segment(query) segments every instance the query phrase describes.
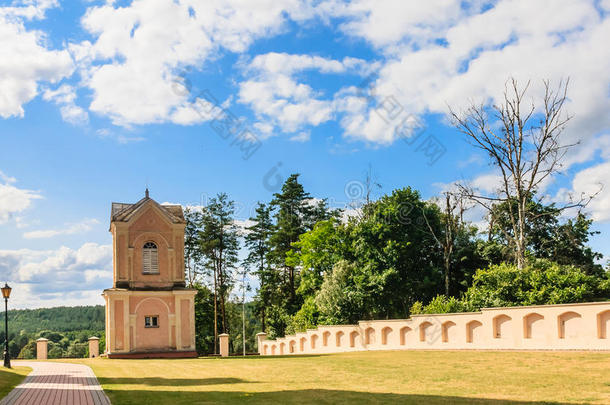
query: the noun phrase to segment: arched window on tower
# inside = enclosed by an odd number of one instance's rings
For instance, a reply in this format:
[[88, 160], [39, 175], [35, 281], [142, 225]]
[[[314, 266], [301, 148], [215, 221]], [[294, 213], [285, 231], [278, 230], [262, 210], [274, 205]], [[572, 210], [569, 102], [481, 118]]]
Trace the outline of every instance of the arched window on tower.
[[146, 242], [143, 247], [143, 274], [159, 274], [158, 261], [158, 252], [157, 245], [153, 242]]

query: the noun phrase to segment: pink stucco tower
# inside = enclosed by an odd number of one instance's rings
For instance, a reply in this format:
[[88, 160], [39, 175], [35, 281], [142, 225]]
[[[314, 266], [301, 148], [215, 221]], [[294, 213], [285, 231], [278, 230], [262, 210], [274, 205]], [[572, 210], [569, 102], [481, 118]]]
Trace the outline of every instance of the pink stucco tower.
[[196, 290], [185, 287], [184, 256], [184, 235], [185, 221], [181, 205], [161, 205], [150, 198], [147, 189], [145, 197], [134, 204], [112, 202], [110, 228], [113, 238], [113, 287], [103, 291], [106, 304], [106, 354], [112, 358], [171, 357], [196, 357], [195, 344], [194, 300]]

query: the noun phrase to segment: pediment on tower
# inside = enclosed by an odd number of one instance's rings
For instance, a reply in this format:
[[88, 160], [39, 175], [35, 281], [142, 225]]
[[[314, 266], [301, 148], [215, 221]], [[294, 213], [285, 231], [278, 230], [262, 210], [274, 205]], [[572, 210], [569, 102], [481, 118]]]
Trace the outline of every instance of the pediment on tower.
[[148, 196], [148, 192], [147, 190], [145, 197], [136, 203], [135, 204], [119, 203], [113, 202], [111, 210], [111, 222], [121, 222], [126, 223], [135, 221], [143, 214], [151, 210], [155, 211], [163, 219], [170, 224], [185, 224], [186, 222], [184, 218], [182, 207], [179, 205], [175, 205], [159, 204]]

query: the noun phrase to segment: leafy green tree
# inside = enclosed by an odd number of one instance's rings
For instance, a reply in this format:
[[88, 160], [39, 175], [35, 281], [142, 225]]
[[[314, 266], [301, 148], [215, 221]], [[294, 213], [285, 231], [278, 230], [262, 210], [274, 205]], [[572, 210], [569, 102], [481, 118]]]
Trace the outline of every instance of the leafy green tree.
[[[10, 331], [15, 332], [24, 331], [28, 333], [50, 330], [58, 332], [77, 331], [100, 331], [105, 329], [105, 308], [101, 305], [91, 306], [61, 307], [17, 310], [8, 310]], [[4, 324], [4, 312], [0, 312], [0, 324]], [[0, 331], [0, 336], [4, 336], [3, 331]]]
[[603, 267], [595, 262], [603, 257], [602, 253], [594, 252], [587, 244], [591, 236], [600, 233], [589, 230], [593, 222], [582, 213], [578, 213], [576, 218], [567, 220], [568, 221], [555, 227], [553, 231], [552, 238], [548, 243], [541, 244], [536, 251], [536, 256], [542, 258], [547, 258], [560, 264], [569, 265], [574, 265], [582, 268], [585, 273], [592, 275], [604, 276]]
[[[230, 353], [242, 354], [244, 338], [242, 323], [242, 304], [241, 300], [229, 301], [227, 304], [227, 310], [230, 327], [232, 332], [230, 342]], [[252, 353], [256, 352], [256, 334], [261, 331], [261, 324], [257, 319], [255, 315], [255, 304], [252, 302], [246, 302], [245, 307], [245, 344], [247, 353]]]
[[267, 329], [268, 337], [271, 339], [278, 337], [285, 336], [286, 334], [286, 329], [291, 320], [291, 315], [287, 311], [286, 306], [281, 304], [272, 304], [267, 310]]
[[65, 353], [65, 357], [72, 358], [83, 358], [86, 356], [88, 348], [86, 343], [83, 343], [71, 342], [67, 349]]
[[213, 293], [205, 286], [199, 283], [195, 283], [193, 286], [197, 291], [194, 299], [196, 350], [201, 355], [207, 354], [215, 352], [214, 330], [214, 300]]
[[36, 358], [36, 341], [34, 340], [30, 340], [21, 350], [18, 355], [18, 358], [25, 359], [32, 359]]
[[62, 334], [57, 332], [51, 331], [43, 331], [39, 333], [39, 337], [48, 339], [49, 340], [55, 343], [57, 343], [62, 342], [60, 341], [66, 337]]
[[[553, 230], [557, 223], [557, 218], [560, 212], [553, 204], [546, 206], [539, 202], [535, 201], [534, 195], [530, 195], [525, 202], [526, 206], [524, 210], [525, 216], [523, 221], [524, 243], [525, 253], [534, 251], [547, 244], [552, 240]], [[494, 204], [489, 213], [489, 229], [488, 240], [498, 242], [502, 248], [501, 259], [498, 263], [504, 261], [514, 261], [515, 243], [516, 238], [514, 234], [513, 221], [513, 213], [518, 210], [518, 203], [516, 199], [509, 199], [498, 203]]]
[[352, 324], [357, 322], [362, 319], [362, 314], [366, 313], [366, 307], [368, 300], [368, 294], [363, 287], [362, 276], [357, 270], [355, 264], [342, 260], [335, 265], [332, 272], [326, 275], [322, 285], [315, 298], [315, 304], [319, 311], [319, 319], [321, 323], [328, 324]]
[[[322, 323], [352, 323], [362, 319], [406, 317], [412, 304], [417, 301], [428, 301], [442, 290], [443, 280], [443, 252], [435, 237], [442, 234], [442, 216], [438, 206], [424, 202], [416, 191], [406, 187], [365, 206], [364, 214], [344, 225], [332, 220], [319, 222], [312, 231], [303, 234], [293, 246], [299, 249], [287, 256], [301, 266], [301, 284], [298, 291], [304, 298], [315, 297], [313, 301], [307, 303], [288, 324], [288, 328], [296, 330], [316, 321], [317, 316]], [[464, 256], [477, 250], [473, 230], [464, 226], [454, 233], [453, 242], [456, 252], [451, 258], [453, 267], [461, 270], [453, 272], [455, 277], [465, 274], [468, 261]], [[456, 289], [462, 286], [461, 280], [455, 280]]]
[[10, 341], [9, 344], [9, 353], [11, 357], [12, 358], [13, 358], [17, 357], [21, 350], [21, 347], [14, 341]]
[[99, 352], [100, 354], [105, 352], [106, 348], [106, 339], [105, 332], [98, 334], [99, 339], [100, 337], [98, 348], [99, 346]]
[[439, 211], [436, 216], [440, 223], [433, 223], [423, 211], [423, 217], [427, 227], [442, 253], [444, 273], [444, 291], [446, 296], [457, 294], [468, 285], [473, 273], [473, 269], [485, 264], [483, 258], [478, 255], [476, 238], [477, 228], [463, 221], [463, 215], [466, 210], [464, 197], [458, 194], [450, 192], [445, 192], [441, 200], [433, 199], [431, 209], [438, 207]]
[[[104, 317], [104, 306], [80, 306], [76, 307], [63, 307], [32, 309], [14, 310], [9, 311], [9, 352], [13, 358], [35, 358], [36, 339], [43, 336], [50, 339], [49, 347], [55, 345], [63, 352], [73, 343], [79, 344], [88, 342], [88, 337], [95, 335], [103, 337]], [[0, 334], [0, 341], [4, 340], [3, 330]], [[99, 326], [100, 329], [91, 329]]]
[[438, 208], [422, 201], [418, 192], [409, 188], [397, 190], [369, 205], [369, 213], [359, 222], [352, 225], [350, 232], [352, 248], [356, 267], [361, 274], [354, 279], [361, 284], [360, 290], [366, 292], [367, 302], [365, 306], [367, 310], [363, 315], [367, 318], [399, 318], [407, 316], [411, 305], [418, 300], [427, 301], [437, 294], [442, 285], [442, 254], [429, 229], [430, 226], [440, 235], [440, 221]]
[[[561, 223], [560, 218], [562, 211], [556, 208], [554, 204], [545, 205], [535, 201], [533, 194], [527, 201], [526, 217], [524, 223], [526, 235], [525, 239], [527, 254], [535, 258], [544, 258], [562, 264], [579, 266], [589, 274], [603, 274], [603, 268], [595, 262], [603, 257], [600, 253], [594, 252], [587, 244], [590, 237], [597, 233], [590, 230], [593, 221], [580, 212], [573, 218]], [[509, 200], [494, 206], [490, 213], [490, 232], [489, 237], [491, 248], [494, 253], [490, 255], [491, 263], [497, 264], [507, 260], [512, 260], [514, 248], [512, 243], [515, 239], [512, 234], [513, 230], [511, 223], [510, 206], [517, 204], [516, 200]]]
[[286, 327], [285, 334], [293, 334], [297, 332], [303, 332], [309, 329], [315, 328], [318, 323], [319, 314], [319, 310], [313, 296], [308, 296], [301, 307], [290, 319]]
[[48, 350], [47, 355], [49, 359], [54, 359], [61, 358], [65, 357], [64, 352], [64, 351], [61, 346], [51, 341], [49, 342], [48, 343]]
[[303, 302], [304, 296], [298, 292], [300, 281], [301, 261], [299, 239], [301, 235], [313, 229], [316, 223], [337, 217], [338, 211], [329, 209], [326, 200], [315, 200], [304, 189], [297, 174], [292, 174], [284, 183], [280, 192], [275, 194], [269, 206], [260, 203], [256, 211], [256, 215], [250, 218], [255, 224], [248, 228], [245, 240], [249, 252], [244, 265], [255, 270], [260, 282], [255, 299], [257, 313], [261, 318], [262, 327], [270, 336], [274, 334], [281, 335], [290, 321], [290, 316], [297, 312]]
[[342, 224], [335, 218], [321, 221], [314, 225], [313, 229], [300, 235], [299, 240], [293, 244], [293, 250], [289, 251], [287, 255], [287, 262], [296, 267], [300, 267], [300, 284], [297, 291], [303, 297], [313, 297], [320, 288], [323, 282], [324, 276], [332, 272], [333, 266], [342, 259], [348, 257], [349, 245], [348, 247], [347, 235]]

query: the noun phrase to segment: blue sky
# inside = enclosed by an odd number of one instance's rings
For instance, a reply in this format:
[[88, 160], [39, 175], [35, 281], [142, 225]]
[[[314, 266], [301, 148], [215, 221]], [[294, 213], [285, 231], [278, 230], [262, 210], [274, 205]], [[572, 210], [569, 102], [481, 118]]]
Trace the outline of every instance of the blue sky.
[[[564, 134], [565, 143], [581, 142], [566, 155], [564, 173], [545, 185], [544, 193], [560, 202], [567, 193], [593, 192], [610, 177], [610, 17], [610, 1], [565, 0], [541, 1], [515, 0], [462, 2], [449, 0], [411, 1], [398, 0], [318, 1], [84, 1], [27, 0], [0, 2], [0, 197], [0, 275], [15, 287], [14, 306], [28, 307], [101, 303], [100, 290], [111, 285], [109, 214], [111, 201], [134, 202], [141, 198], [147, 184], [156, 201], [196, 205], [218, 192], [227, 192], [239, 205], [238, 219], [246, 220], [257, 200], [269, 201], [280, 179], [297, 171], [310, 194], [344, 207], [370, 166], [384, 193], [398, 187], [413, 186], [429, 199], [455, 181], [470, 182], [485, 193], [497, 185], [497, 176], [484, 157], [446, 122], [447, 105], [460, 109], [471, 100], [490, 104], [500, 98], [507, 77], [532, 81], [531, 97], [539, 97], [542, 80], [570, 79], [568, 111], [574, 116]], [[606, 186], [587, 209], [602, 233], [591, 240], [594, 248], [610, 256], [610, 191]], [[227, 117], [234, 117], [235, 134], [218, 129]]]

